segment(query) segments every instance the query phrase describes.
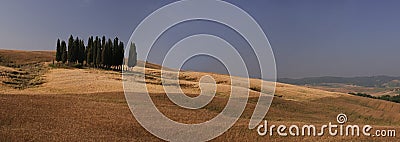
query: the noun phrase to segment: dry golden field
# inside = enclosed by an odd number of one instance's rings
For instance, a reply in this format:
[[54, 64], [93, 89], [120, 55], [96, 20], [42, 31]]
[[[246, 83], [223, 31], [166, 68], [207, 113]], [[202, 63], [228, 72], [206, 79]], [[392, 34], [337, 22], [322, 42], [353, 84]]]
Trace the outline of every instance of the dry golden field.
[[[21, 65], [30, 65], [39, 63], [40, 71], [33, 72], [23, 66], [12, 66], [4, 64], [0, 66], [0, 72], [9, 75], [13, 73], [21, 76], [7, 76], [2, 78], [0, 88], [0, 141], [162, 141], [141, 127], [131, 113], [125, 99], [123, 91], [121, 73], [113, 71], [107, 71], [96, 69], [71, 69], [53, 68], [48, 66], [52, 60], [54, 52], [40, 52], [41, 55], [29, 56], [39, 52], [32, 52], [0, 50], [0, 57], [7, 57], [8, 61], [19, 60], [12, 62]], [[268, 112], [264, 119], [269, 121], [269, 125], [313, 124], [319, 126], [330, 122], [335, 123], [337, 114], [344, 113], [348, 116], [348, 124], [371, 125], [376, 129], [395, 129], [397, 133], [396, 137], [385, 138], [381, 137], [349, 136], [311, 136], [284, 137], [278, 136], [258, 136], [257, 131], [248, 129], [248, 124], [260, 92], [250, 88], [250, 95], [244, 112], [238, 121], [233, 127], [212, 141], [399, 141], [400, 121], [400, 104], [385, 101], [354, 96], [338, 92], [333, 92], [293, 85], [277, 83], [275, 96]], [[188, 124], [204, 122], [216, 116], [224, 107], [229, 96], [230, 88], [230, 76], [217, 74], [197, 72], [181, 72], [179, 77], [181, 86], [186, 95], [195, 96], [200, 93], [198, 82], [203, 75], [211, 75], [217, 83], [217, 93], [213, 100], [205, 107], [197, 110], [184, 109], [176, 105], [167, 98], [161, 86], [159, 66], [153, 64], [146, 69], [146, 84], [152, 99], [160, 111], [173, 120]], [[3, 82], [9, 80], [14, 80], [30, 75], [35, 76], [26, 82], [34, 82], [40, 79], [42, 83], [34, 84], [29, 83], [23, 88], [19, 88]], [[257, 79], [251, 79], [251, 88], [260, 88], [261, 81]], [[24, 57], [34, 57], [38, 60], [29, 59]], [[13, 58], [8, 57], [13, 54]]]

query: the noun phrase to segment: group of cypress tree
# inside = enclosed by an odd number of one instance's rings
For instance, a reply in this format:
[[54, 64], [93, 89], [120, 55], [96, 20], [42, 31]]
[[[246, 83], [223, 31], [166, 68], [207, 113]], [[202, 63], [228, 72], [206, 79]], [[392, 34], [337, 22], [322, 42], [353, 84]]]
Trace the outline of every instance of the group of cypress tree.
[[123, 42], [118, 40], [117, 36], [114, 40], [104, 38], [106, 37], [104, 36], [100, 39], [97, 35], [95, 39], [93, 36], [88, 38], [87, 46], [85, 46], [84, 41], [76, 37], [75, 40], [71, 34], [68, 40], [68, 46], [65, 41], [60, 41], [60, 39], [57, 40], [56, 55], [56, 62], [68, 63], [69, 65], [74, 64], [86, 65], [92, 67], [110, 69], [119, 69], [119, 70], [123, 69], [122, 65], [124, 57], [124, 46]]

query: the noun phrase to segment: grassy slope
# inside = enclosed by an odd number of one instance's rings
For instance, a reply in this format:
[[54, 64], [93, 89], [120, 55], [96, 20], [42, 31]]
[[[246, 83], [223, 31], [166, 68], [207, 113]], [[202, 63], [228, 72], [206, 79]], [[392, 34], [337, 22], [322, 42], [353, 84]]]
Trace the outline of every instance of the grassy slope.
[[[48, 82], [38, 87], [21, 90], [10, 89], [0, 93], [0, 141], [15, 140], [19, 141], [41, 140], [45, 141], [56, 140], [72, 141], [77, 140], [129, 140], [138, 141], [159, 140], [147, 132], [139, 125], [131, 114], [125, 100], [122, 90], [121, 82], [118, 78], [118, 73], [91, 69], [52, 69], [43, 76]], [[348, 95], [343, 93], [337, 93], [278, 83], [276, 93], [283, 97], [275, 97], [266, 118], [271, 124], [301, 124], [306, 123], [325, 124], [329, 122], [336, 122], [336, 114], [341, 113], [347, 114], [349, 123], [356, 124], [368, 124], [379, 127], [395, 127], [399, 132], [400, 124], [400, 104]], [[169, 117], [174, 120], [186, 123], [197, 123], [206, 121], [215, 116], [222, 110], [227, 100], [227, 97], [217, 95], [209, 105], [199, 110], [188, 110], [180, 108], [169, 101], [164, 94], [153, 90], [161, 87], [156, 84], [152, 84], [152, 97], [159, 109]], [[257, 95], [252, 95], [241, 118], [229, 131], [214, 140], [223, 141], [227, 139], [240, 141], [269, 140], [297, 141], [301, 140], [310, 141], [325, 141], [354, 140], [353, 137], [298, 137], [294, 138], [258, 136], [256, 131], [247, 129], [248, 120], [257, 101]], [[204, 73], [190, 72], [183, 72], [187, 84], [195, 84]], [[220, 84], [220, 93], [226, 91], [223, 86], [230, 83], [226, 80], [229, 76], [211, 74]], [[364, 140], [372, 140], [395, 141], [395, 138], [370, 138], [360, 137]], [[159, 70], [149, 69], [148, 74], [152, 73], [155, 78], [146, 81], [156, 81]], [[187, 88], [187, 91], [196, 92], [197, 88]], [[257, 86], [257, 80], [252, 80], [252, 86]], [[66, 74], [69, 78], [62, 78], [59, 74]], [[100, 88], [113, 92], [98, 91]], [[93, 89], [83, 89], [89, 86]]]

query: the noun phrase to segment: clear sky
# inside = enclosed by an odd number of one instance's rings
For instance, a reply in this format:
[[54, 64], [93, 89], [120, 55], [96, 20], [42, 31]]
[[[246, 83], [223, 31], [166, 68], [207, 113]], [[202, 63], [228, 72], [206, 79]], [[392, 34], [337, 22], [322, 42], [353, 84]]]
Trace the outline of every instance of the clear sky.
[[[289, 77], [294, 78], [314, 76], [362, 76], [383, 75], [400, 76], [400, 1], [393, 0], [264, 0], [234, 0], [229, 2], [241, 8], [250, 14], [260, 25], [268, 37], [276, 58], [278, 77]], [[1, 0], [0, 5], [0, 41], [2, 49], [37, 50], [54, 50], [57, 38], [67, 40], [68, 36], [72, 34], [86, 40], [88, 36], [93, 35], [105, 36], [113, 38], [117, 36], [123, 41], [127, 41], [135, 28], [145, 17], [155, 10], [173, 1], [161, 0], [110, 1], [98, 0], [72, 0], [68, 1], [40, 0], [35, 1], [27, 0]], [[168, 30], [155, 46], [160, 51], [155, 51], [155, 56], [164, 52], [182, 37], [195, 33], [212, 33], [216, 35], [228, 35], [225, 40], [233, 42], [235, 46], [247, 46], [235, 32], [222, 25], [205, 21], [194, 21], [176, 26]], [[190, 60], [186, 63], [196, 63], [195, 67], [188, 65], [184, 68], [196, 70], [224, 72], [216, 60], [207, 57], [198, 57]], [[246, 48], [238, 49], [246, 55]], [[253, 61], [249, 55], [249, 62]], [[155, 58], [155, 63], [159, 60]]]

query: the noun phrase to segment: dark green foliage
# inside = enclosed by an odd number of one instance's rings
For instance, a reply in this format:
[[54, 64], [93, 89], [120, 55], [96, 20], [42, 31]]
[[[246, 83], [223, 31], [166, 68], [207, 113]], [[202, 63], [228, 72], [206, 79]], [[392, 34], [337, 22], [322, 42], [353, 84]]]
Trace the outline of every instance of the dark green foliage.
[[385, 95], [377, 97], [376, 96], [372, 96], [368, 94], [363, 93], [359, 93], [349, 92], [351, 93], [347, 93], [349, 94], [357, 96], [366, 97], [368, 98], [379, 99], [393, 102], [400, 103], [400, 94], [395, 96]]
[[102, 64], [105, 68], [109, 69], [113, 66], [116, 66], [115, 61], [116, 57], [115, 54], [114, 47], [113, 43], [111, 39], [108, 39], [103, 47], [101, 57], [102, 55]]
[[74, 48], [73, 50], [74, 46], [74, 40], [72, 34], [68, 40], [68, 48], [67, 53], [68, 51], [68, 55], [67, 59], [68, 57], [68, 61], [69, 63], [73, 62], [74, 58], [73, 55], [74, 57], [73, 53], [75, 53]]
[[106, 40], [105, 36], [103, 36], [101, 41], [103, 42], [101, 44], [102, 46], [105, 45]]
[[349, 94], [357, 96], [365, 97], [372, 98], [376, 99], [377, 97], [369, 95], [370, 94], [363, 93], [359, 93], [349, 92], [351, 93], [347, 93]]
[[114, 56], [113, 51], [113, 44], [111, 39], [108, 39], [107, 43], [108, 47], [107, 45], [106, 55], [107, 55], [105, 59], [106, 59], [106, 68], [109, 69], [113, 64], [113, 54]]
[[392, 96], [386, 95], [382, 95], [384, 96], [380, 96], [379, 99], [380, 99], [393, 102], [400, 103], [400, 95]]
[[56, 61], [61, 61], [62, 59], [61, 58], [62, 54], [61, 49], [60, 39], [57, 39], [56, 52]]
[[85, 47], [84, 42], [83, 40], [79, 40], [78, 49], [78, 55], [77, 57], [78, 63], [83, 64], [86, 58], [86, 54], [85, 50], [86, 51]]
[[91, 55], [90, 56], [91, 60], [90, 58], [90, 62], [88, 61], [89, 63], [95, 65], [96, 63], [96, 57], [97, 49], [96, 51], [97, 47], [97, 44], [98, 38], [96, 35], [96, 40], [95, 38], [94, 42], [92, 37], [92, 44], [90, 50]]
[[124, 54], [124, 45], [122, 41], [120, 41], [118, 45], [117, 52], [117, 65], [122, 65], [123, 64]]
[[103, 36], [101, 42], [101, 47], [100, 60], [100, 64], [101, 64], [105, 65], [104, 64], [103, 58], [104, 60], [103, 53], [104, 49], [105, 51], [106, 41], [105, 36]]
[[93, 37], [89, 37], [88, 42], [86, 49], [86, 61], [87, 65], [91, 65], [93, 62], [93, 50], [92, 52], [93, 44]]
[[108, 63], [107, 57], [108, 59], [108, 53], [106, 52], [109, 52], [109, 45], [108, 44], [110, 43], [106, 42], [108, 43], [102, 44], [103, 50], [101, 52], [101, 64], [105, 65], [106, 67]]
[[118, 52], [119, 44], [118, 46], [119, 42], [119, 39], [116, 37], [113, 42], [112, 51], [112, 57], [114, 58], [111, 58], [112, 64], [113, 66], [117, 66], [121, 64], [119, 62], [118, 64], [119, 60], [118, 62], [119, 59], [117, 59], [119, 53]]
[[76, 63], [78, 59], [79, 53], [80, 55], [79, 48], [79, 39], [77, 36], [73, 43], [71, 58], [72, 58], [71, 61], [71, 63]]
[[102, 48], [102, 43], [101, 45], [102, 41], [100, 39], [97, 41], [96, 50], [96, 57], [95, 61], [96, 67], [101, 64], [102, 60], [101, 62], [102, 56], [101, 58]]
[[104, 35], [101, 40], [97, 35], [95, 41], [92, 35], [90, 38], [89, 36], [87, 45], [86, 47], [84, 41], [77, 37], [75, 38], [71, 35], [68, 41], [68, 52], [67, 49], [66, 44], [63, 40], [59, 46], [59, 41], [57, 41], [57, 59], [60, 52], [60, 60], [64, 62], [68, 61], [69, 66], [82, 67], [85, 65], [90, 66], [99, 67], [109, 69], [122, 69], [122, 64], [124, 56], [124, 45], [117, 37], [113, 40], [109, 39], [107, 41]]
[[61, 55], [61, 59], [62, 63], [65, 63], [67, 60], [67, 55], [68, 57], [67, 53], [67, 49], [65, 41], [62, 41], [61, 44], [61, 51], [60, 49]]

